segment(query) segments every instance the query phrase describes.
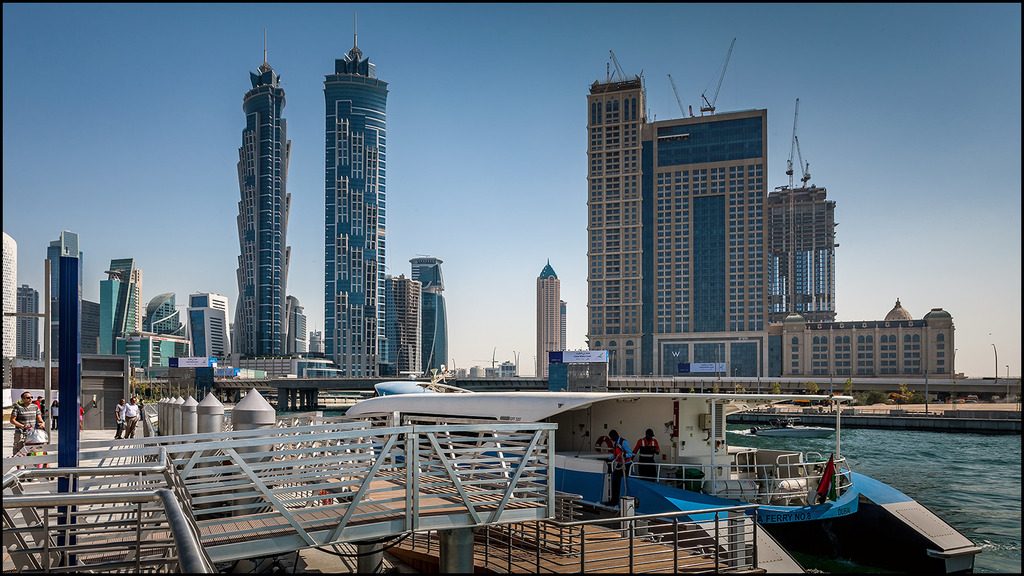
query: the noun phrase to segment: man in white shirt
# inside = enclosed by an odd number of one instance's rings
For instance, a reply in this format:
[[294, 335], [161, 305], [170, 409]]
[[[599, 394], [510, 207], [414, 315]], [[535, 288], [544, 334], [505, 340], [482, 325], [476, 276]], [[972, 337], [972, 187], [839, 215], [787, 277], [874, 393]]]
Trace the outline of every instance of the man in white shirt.
[[134, 438], [135, 429], [138, 422], [139, 421], [140, 411], [137, 401], [137, 397], [132, 396], [129, 403], [124, 407], [125, 429], [124, 438]]
[[124, 398], [121, 398], [119, 403], [115, 407], [115, 412], [116, 432], [115, 439], [122, 439], [125, 426], [125, 410], [126, 404]]

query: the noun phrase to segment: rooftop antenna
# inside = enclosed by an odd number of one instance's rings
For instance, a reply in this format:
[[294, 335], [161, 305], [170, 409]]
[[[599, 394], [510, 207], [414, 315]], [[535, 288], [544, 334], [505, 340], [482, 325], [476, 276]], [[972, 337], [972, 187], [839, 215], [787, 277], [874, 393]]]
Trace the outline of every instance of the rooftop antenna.
[[357, 48], [357, 41], [358, 37], [357, 26], [357, 13], [353, 12], [353, 27], [354, 33], [353, 48]]
[[268, 64], [267, 53], [267, 30], [264, 26], [264, 35], [263, 58], [263, 64], [266, 65]]

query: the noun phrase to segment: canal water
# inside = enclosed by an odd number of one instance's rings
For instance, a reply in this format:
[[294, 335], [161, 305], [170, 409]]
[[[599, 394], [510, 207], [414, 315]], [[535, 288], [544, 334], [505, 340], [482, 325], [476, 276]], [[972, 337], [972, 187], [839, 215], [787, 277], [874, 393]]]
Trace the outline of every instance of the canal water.
[[[1021, 573], [1021, 437], [1017, 435], [990, 435], [863, 429], [843, 429], [841, 433], [842, 451], [853, 469], [893, 486], [925, 506], [983, 549], [975, 560], [975, 571], [981, 573]], [[750, 425], [728, 425], [730, 445], [820, 452], [826, 458], [834, 451], [835, 439], [760, 438], [749, 434]], [[818, 568], [830, 572], [845, 571], [841, 564], [822, 562]], [[857, 571], [858, 567], [849, 564], [849, 571]]]

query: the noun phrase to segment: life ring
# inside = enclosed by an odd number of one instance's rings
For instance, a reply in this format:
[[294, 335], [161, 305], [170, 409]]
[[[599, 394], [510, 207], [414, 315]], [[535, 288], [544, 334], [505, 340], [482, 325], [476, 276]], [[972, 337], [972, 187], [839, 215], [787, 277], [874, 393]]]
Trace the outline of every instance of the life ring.
[[595, 448], [602, 449], [609, 451], [614, 448], [614, 443], [610, 437], [606, 435], [602, 435], [604, 436], [599, 437], [595, 443]]
[[[322, 505], [331, 505], [335, 502], [333, 498], [326, 498], [322, 500]], [[319, 491], [319, 496], [326, 496], [330, 494], [327, 490], [323, 489]]]

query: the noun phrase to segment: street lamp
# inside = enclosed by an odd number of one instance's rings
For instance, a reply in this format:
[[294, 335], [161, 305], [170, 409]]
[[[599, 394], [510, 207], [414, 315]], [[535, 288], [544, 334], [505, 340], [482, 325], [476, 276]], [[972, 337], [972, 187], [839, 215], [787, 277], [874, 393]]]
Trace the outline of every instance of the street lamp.
[[[52, 386], [51, 379], [52, 375], [51, 342], [51, 262], [48, 258], [44, 260], [44, 313], [24, 313], [14, 312], [4, 313], [4, 316], [12, 317], [43, 318], [43, 342], [42, 351], [44, 358], [44, 410], [51, 410], [51, 390]], [[49, 437], [51, 431], [52, 413], [44, 419], [44, 429]]]
[[996, 346], [993, 342], [991, 345], [993, 348], [994, 353], [995, 357], [995, 384], [998, 384], [998, 355], [997, 351]]
[[1010, 388], [1009, 369], [1009, 365], [1006, 365], [1006, 382], [1007, 390], [1005, 400], [1006, 402], [1010, 402]]

